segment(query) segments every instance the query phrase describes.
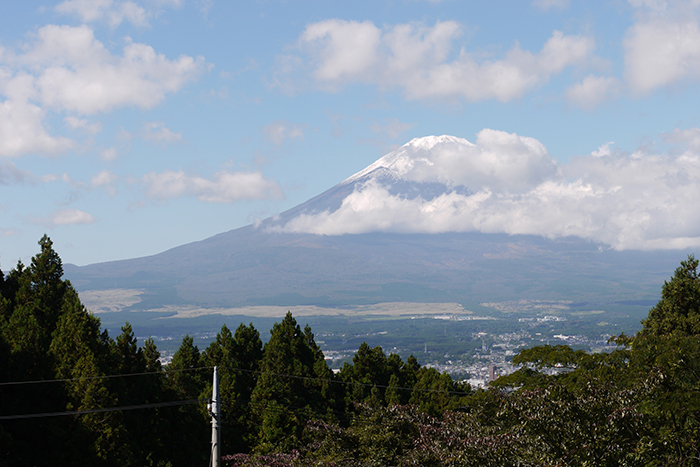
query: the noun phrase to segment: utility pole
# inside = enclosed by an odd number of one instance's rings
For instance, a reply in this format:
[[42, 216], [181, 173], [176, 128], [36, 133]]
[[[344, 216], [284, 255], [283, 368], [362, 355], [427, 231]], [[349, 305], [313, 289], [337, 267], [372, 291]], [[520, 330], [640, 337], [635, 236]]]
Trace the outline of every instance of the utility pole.
[[219, 382], [217, 368], [215, 365], [213, 375], [213, 379], [212, 398], [209, 409], [210, 414], [212, 418], [212, 447], [211, 454], [212, 458], [211, 463], [211, 467], [220, 467], [221, 454], [220, 449], [220, 430], [219, 426], [220, 414], [219, 391]]

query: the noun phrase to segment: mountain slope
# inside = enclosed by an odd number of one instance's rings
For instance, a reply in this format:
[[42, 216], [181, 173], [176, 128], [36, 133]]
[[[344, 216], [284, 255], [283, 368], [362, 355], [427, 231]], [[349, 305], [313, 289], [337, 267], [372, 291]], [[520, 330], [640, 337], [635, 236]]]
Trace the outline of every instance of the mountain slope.
[[570, 236], [509, 235], [505, 233], [404, 231], [389, 223], [387, 228], [353, 234], [320, 235], [313, 229], [298, 228], [310, 219], [329, 219], [343, 209], [352, 211], [358, 220], [371, 215], [373, 198], [353, 200], [369, 186], [380, 187], [394, 199], [443, 202], [449, 196], [469, 197], [486, 189], [518, 194], [556, 172], [556, 166], [536, 140], [519, 141], [526, 156], [497, 158], [465, 140], [448, 136], [417, 138], [325, 192], [273, 218], [147, 257], [78, 267], [67, 265], [66, 274], [79, 290], [135, 289], [143, 292], [132, 310], [151, 309], [166, 305], [221, 307], [269, 304], [288, 306], [303, 304], [338, 306], [393, 301], [456, 302], [464, 304], [521, 299], [574, 300], [627, 300], [656, 298], [662, 281], [687, 253], [682, 251], [615, 251], [600, 243]]

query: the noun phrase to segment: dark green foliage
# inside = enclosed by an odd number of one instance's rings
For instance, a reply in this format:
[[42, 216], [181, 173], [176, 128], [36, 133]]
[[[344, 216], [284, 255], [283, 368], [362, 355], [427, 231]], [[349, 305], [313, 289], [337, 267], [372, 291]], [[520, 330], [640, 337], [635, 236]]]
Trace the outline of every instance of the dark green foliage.
[[[158, 361], [159, 353], [151, 339], [140, 349], [128, 322], [122, 329], [122, 334], [114, 340], [101, 330], [100, 321], [84, 308], [70, 283], [62, 279], [62, 263], [46, 235], [39, 243], [41, 250], [26, 269], [21, 262], [8, 275], [0, 274], [0, 382], [43, 381], [48, 383], [17, 384], [0, 387], [0, 416], [81, 411], [176, 400], [181, 390], [177, 387], [168, 388], [164, 384], [164, 374]], [[179, 414], [176, 408], [93, 413], [71, 416], [29, 418], [0, 421], [0, 465], [16, 466], [53, 465], [141, 466], [148, 465], [192, 465], [193, 461], [206, 462], [206, 419], [194, 408], [205, 442], [192, 456], [190, 426], [178, 431]], [[135, 375], [115, 378], [103, 378], [109, 375]], [[137, 375], [146, 371], [153, 375]]]
[[391, 354], [388, 358], [380, 346], [371, 348], [367, 343], [363, 342], [353, 357], [352, 364], [346, 363], [339, 373], [340, 380], [348, 384], [345, 399], [346, 405], [350, 408], [357, 403], [361, 403], [377, 406], [396, 404], [402, 405], [408, 403], [412, 396], [412, 390], [416, 385], [420, 377], [420, 366], [413, 354], [404, 363], [397, 354]]
[[[336, 377], [329, 368], [308, 324], [302, 329], [290, 313], [273, 326], [268, 343], [263, 348], [258, 330], [241, 324], [233, 334], [224, 324], [214, 341], [201, 353], [190, 336], [185, 337], [169, 365], [162, 367], [154, 339], [138, 342], [128, 322], [114, 340], [101, 328], [99, 319], [87, 311], [69, 282], [62, 280], [62, 263], [46, 236], [39, 242], [41, 250], [26, 269], [21, 263], [6, 275], [0, 272], [0, 382], [34, 382], [0, 386], [0, 415], [77, 411], [210, 398], [212, 366], [219, 369], [222, 413], [222, 444], [228, 466], [385, 466], [535, 466], [700, 465], [700, 279], [697, 274], [698, 261], [690, 256], [663, 287], [661, 300], [650, 312], [643, 329], [637, 336], [614, 338], [619, 348], [609, 353], [591, 354], [565, 346], [541, 346], [523, 350], [512, 359], [521, 369], [494, 382], [489, 390], [473, 390], [432, 368], [421, 367], [413, 355], [406, 360], [364, 343]], [[167, 466], [206, 465], [209, 459], [210, 419], [203, 404], [0, 421], [0, 467], [44, 465]]]
[[[385, 399], [386, 388], [389, 384], [392, 374], [387, 363], [387, 358], [381, 347], [370, 348], [364, 341], [354, 356], [351, 365], [346, 363], [339, 374], [341, 380], [350, 384], [350, 389], [346, 396], [346, 403], [350, 404], [354, 402], [365, 403], [376, 406], [382, 405]], [[399, 386], [398, 373], [393, 380], [393, 386]], [[395, 390], [390, 393], [393, 399], [400, 399]]]
[[[262, 344], [259, 333], [251, 323], [248, 327], [242, 324], [237, 328], [234, 336], [225, 324], [215, 339], [203, 353], [202, 357], [206, 366], [218, 366], [220, 394], [222, 401], [221, 407], [224, 417], [222, 421], [222, 444], [230, 452], [248, 452], [255, 442], [256, 429], [252, 422], [252, 414], [250, 408], [251, 397], [258, 378], [258, 371], [262, 355]], [[211, 395], [211, 384], [207, 383], [202, 396]]]
[[323, 416], [328, 407], [328, 400], [325, 396], [324, 383], [317, 380], [329, 380], [332, 375], [326, 364], [309, 328], [302, 330], [289, 311], [281, 323], [275, 323], [272, 329], [270, 339], [265, 345], [260, 366], [261, 374], [251, 396], [253, 417], [258, 428], [258, 442], [257, 449], [261, 452], [269, 452], [275, 449], [287, 450], [296, 446], [308, 419]]
[[700, 280], [697, 269], [699, 262], [691, 255], [677, 268], [671, 280], [665, 282], [662, 288], [662, 297], [656, 306], [649, 311], [648, 318], [643, 321], [643, 328], [640, 334], [644, 336], [658, 336], [671, 334], [684, 335], [700, 335]]
[[440, 372], [433, 368], [422, 367], [418, 372], [418, 377], [411, 394], [410, 404], [418, 406], [421, 410], [430, 415], [434, 416], [438, 416], [449, 409], [454, 409], [460, 406], [460, 398], [471, 392], [469, 386], [463, 387], [454, 382], [448, 374]]

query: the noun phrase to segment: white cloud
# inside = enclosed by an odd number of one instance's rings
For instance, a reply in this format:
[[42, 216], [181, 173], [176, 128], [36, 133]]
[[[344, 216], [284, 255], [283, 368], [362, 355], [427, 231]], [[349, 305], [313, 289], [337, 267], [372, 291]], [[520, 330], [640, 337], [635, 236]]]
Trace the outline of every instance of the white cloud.
[[168, 129], [163, 122], [148, 122], [144, 123], [143, 128], [144, 133], [143, 134], [145, 139], [157, 142], [163, 144], [168, 144], [177, 142], [182, 139], [181, 133], [175, 133]]
[[30, 172], [17, 168], [12, 162], [7, 162], [5, 163], [0, 163], [0, 185], [6, 185], [23, 183], [28, 182], [33, 182], [36, 178]]
[[[611, 151], [608, 142], [591, 155], [574, 158], [567, 164], [558, 164], [558, 170], [549, 170], [543, 146], [537, 140], [485, 129], [480, 134], [476, 145], [441, 143], [424, 152], [414, 148], [410, 158], [388, 158], [383, 161], [397, 170], [404, 166], [403, 180], [446, 182], [441, 174], [456, 172], [434, 166], [459, 167], [457, 162], [450, 164], [449, 157], [461, 160], [461, 165], [477, 171], [478, 175], [491, 174], [493, 180], [479, 183], [478, 176], [470, 181], [464, 174], [453, 175], [467, 190], [449, 189], [439, 196], [428, 198], [403, 196], [390, 190], [376, 179], [357, 186], [337, 210], [302, 214], [274, 228], [278, 230], [333, 235], [378, 231], [426, 233], [475, 231], [489, 233], [530, 234], [551, 237], [576, 236], [609, 245], [616, 249], [674, 249], [700, 245], [700, 213], [695, 207], [695, 200], [700, 197], [700, 154], [687, 152], [680, 156], [656, 155], [626, 155]], [[509, 185], [515, 177], [511, 170], [534, 174], [518, 191]], [[494, 147], [498, 144], [502, 147], [519, 147], [500, 161], [479, 154], [498, 154]], [[427, 171], [432, 173], [419, 177], [415, 175]], [[437, 150], [449, 155], [432, 155]], [[516, 161], [520, 166], [507, 168]], [[415, 165], [405, 164], [412, 159]], [[520, 157], [513, 157], [519, 151]]]
[[160, 103], [167, 94], [177, 92], [186, 84], [196, 79], [205, 67], [204, 59], [185, 56], [170, 60], [147, 45], [135, 43], [128, 40], [121, 55], [111, 53], [94, 36], [93, 30], [86, 26], [74, 27], [49, 25], [39, 29], [17, 53], [5, 50], [3, 54], [3, 66], [0, 70], [0, 156], [16, 156], [27, 153], [57, 153], [76, 146], [76, 142], [68, 138], [50, 135], [44, 126], [47, 111], [70, 113], [63, 118], [68, 127], [94, 134], [102, 130], [99, 122], [92, 123], [83, 116], [130, 106], [148, 109]]
[[169, 6], [175, 9], [178, 9], [183, 7], [185, 2], [183, 1], [185, 0], [155, 0], [157, 5], [160, 6]]
[[647, 1], [630, 2], [633, 6], [646, 7], [650, 10], [641, 12], [633, 26], [628, 29], [624, 42], [625, 54], [625, 77], [632, 91], [639, 94], [645, 94], [657, 88], [666, 86], [689, 79], [694, 80], [700, 79], [700, 30], [695, 5], [683, 2], [675, 2], [673, 8], [667, 8], [666, 2]]
[[197, 0], [196, 4], [200, 11], [206, 19], [210, 11], [213, 6], [213, 0]]
[[591, 153], [591, 156], [596, 157], [603, 157], [612, 155], [612, 150], [611, 152], [610, 146], [614, 145], [614, 140], [613, 142], [609, 142], [602, 145], [596, 150]]
[[33, 223], [41, 224], [49, 227], [53, 227], [65, 225], [84, 224], [93, 224], [96, 220], [91, 214], [77, 209], [62, 209], [64, 210], [59, 210], [53, 213], [47, 218], [33, 219]]
[[566, 35], [556, 30], [538, 53], [521, 50], [517, 43], [500, 59], [478, 59], [463, 48], [453, 56], [454, 41], [462, 34], [462, 27], [454, 21], [437, 22], [433, 27], [412, 23], [380, 29], [369, 21], [361, 22], [333, 19], [309, 24], [299, 39], [300, 55], [286, 55], [278, 59], [280, 86], [288, 90], [294, 86], [284, 79], [300, 68], [311, 67], [311, 75], [318, 84], [332, 90], [349, 83], [374, 84], [384, 88], [399, 88], [411, 99], [460, 97], [469, 101], [496, 99], [504, 102], [521, 97], [524, 93], [545, 83], [554, 75], [562, 72], [566, 67], [585, 65], [592, 57], [594, 43], [590, 37]]
[[92, 114], [126, 106], [134, 106], [146, 109], [151, 108], [161, 102], [167, 93], [176, 92], [188, 82], [193, 80], [204, 70], [204, 58], [183, 56], [171, 61], [148, 45], [129, 42], [124, 48], [122, 57], [113, 55], [94, 37], [92, 30], [85, 26], [75, 27], [49, 25], [39, 29], [36, 41], [28, 52], [17, 58], [36, 73], [36, 86], [40, 100], [45, 106], [85, 114]]
[[591, 75], [585, 77], [581, 83], [575, 85], [568, 89], [566, 95], [569, 102], [579, 107], [587, 110], [591, 110], [603, 102], [616, 96], [619, 92], [620, 84], [618, 79], [614, 77], [602, 77]]
[[659, 11], [665, 10], [667, 8], [668, 4], [666, 0], [628, 0], [628, 3], [632, 6], [636, 8], [648, 8], [652, 10]]
[[110, 162], [115, 160], [118, 156], [118, 151], [116, 147], [111, 147], [101, 150], [99, 153], [100, 157], [104, 160]]
[[101, 19], [114, 3], [112, 0], [68, 0], [58, 4], [55, 8], [56, 11], [63, 14], [73, 14], [78, 16], [83, 22], [91, 22]]
[[694, 153], [700, 153], [700, 128], [680, 129], [676, 128], [673, 132], [661, 134], [663, 140], [668, 143], [679, 145]]
[[79, 129], [84, 131], [90, 134], [94, 134], [98, 133], [102, 130], [102, 126], [99, 122], [91, 123], [86, 119], [82, 119], [72, 116], [68, 116], [64, 118], [64, 122], [72, 129]]
[[0, 102], [0, 156], [12, 157], [27, 153], [36, 152], [54, 154], [75, 147], [75, 142], [70, 139], [58, 136], [54, 137], [47, 132], [41, 123], [46, 113], [39, 107], [25, 101], [8, 99]]
[[[86, 183], [81, 181], [73, 179], [65, 172], [60, 176], [60, 180], [70, 186], [75, 190], [85, 190], [88, 186]], [[47, 179], [51, 181], [58, 179], [58, 177], [54, 178], [52, 178]]]
[[347, 77], [356, 79], [374, 65], [378, 58], [378, 51], [381, 41], [381, 31], [370, 21], [359, 22], [338, 20], [328, 20], [309, 25], [299, 39], [301, 43], [309, 47], [310, 51], [316, 55], [317, 65], [313, 75], [320, 81], [334, 82]]
[[554, 9], [562, 10], [568, 7], [570, 2], [569, 0], [533, 0], [532, 5], [533, 6], [540, 9], [544, 11], [548, 11]]
[[303, 140], [304, 136], [304, 125], [295, 124], [284, 120], [278, 120], [264, 127], [262, 131], [266, 138], [268, 140], [279, 146], [286, 140], [291, 140], [298, 139]]
[[92, 0], [67, 0], [54, 7], [58, 13], [74, 15], [78, 17], [84, 22], [93, 22], [102, 21], [107, 23], [110, 27], [115, 28], [125, 21], [131, 22], [134, 26], [145, 27], [149, 25], [148, 18], [151, 15], [142, 7], [132, 1]]
[[2, 232], [1, 236], [6, 237], [18, 235], [20, 234], [20, 231], [12, 229], [0, 229], [0, 232]]
[[106, 170], [104, 170], [91, 177], [90, 183], [92, 187], [101, 188], [105, 190], [110, 196], [114, 196], [116, 193], [116, 188], [115, 184], [117, 179], [117, 176]]
[[384, 119], [384, 123], [375, 123], [370, 126], [371, 130], [378, 135], [387, 137], [389, 139], [396, 139], [404, 132], [409, 130], [415, 126], [414, 124], [401, 122], [396, 118]]
[[476, 145], [463, 139], [451, 137], [431, 137], [415, 139], [379, 160], [351, 178], [352, 179], [381, 167], [388, 167], [402, 178], [409, 181], [422, 183], [438, 182], [450, 187], [465, 186], [474, 191], [485, 189], [518, 193], [525, 192], [557, 174], [557, 167], [544, 146], [536, 139], [496, 130], [484, 129], [477, 134]]
[[162, 200], [185, 196], [194, 196], [204, 202], [227, 203], [247, 199], [263, 199], [278, 198], [282, 197], [282, 191], [277, 182], [264, 178], [260, 172], [231, 172], [224, 170], [217, 172], [212, 179], [207, 179], [195, 174], [191, 175], [181, 170], [177, 171], [168, 170], [160, 173], [151, 172], [143, 176], [141, 181], [146, 187], [147, 196]]
[[59, 210], [52, 215], [52, 221], [54, 225], [86, 224], [90, 224], [95, 222], [95, 218], [89, 213], [76, 209], [66, 209], [64, 210]]

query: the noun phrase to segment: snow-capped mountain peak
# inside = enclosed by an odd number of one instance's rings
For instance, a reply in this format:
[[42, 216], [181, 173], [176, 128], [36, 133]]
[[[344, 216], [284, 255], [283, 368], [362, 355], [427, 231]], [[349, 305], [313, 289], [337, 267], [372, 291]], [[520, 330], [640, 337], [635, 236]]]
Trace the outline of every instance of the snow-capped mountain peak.
[[[430, 167], [435, 165], [430, 152], [452, 146], [452, 151], [462, 152], [476, 146], [465, 139], [447, 135], [440, 136], [429, 136], [413, 139], [396, 150], [382, 157], [364, 169], [345, 180], [341, 184], [349, 184], [366, 177], [373, 173], [380, 173], [386, 177], [390, 173], [394, 178], [403, 179], [406, 175], [423, 167]], [[380, 168], [387, 169], [378, 172]]]
[[427, 150], [433, 149], [437, 144], [450, 143], [460, 144], [468, 146], [474, 146], [474, 144], [463, 138], [447, 135], [442, 135], [440, 136], [430, 136], [415, 138], [408, 142], [402, 147], [410, 146], [416, 148]]

